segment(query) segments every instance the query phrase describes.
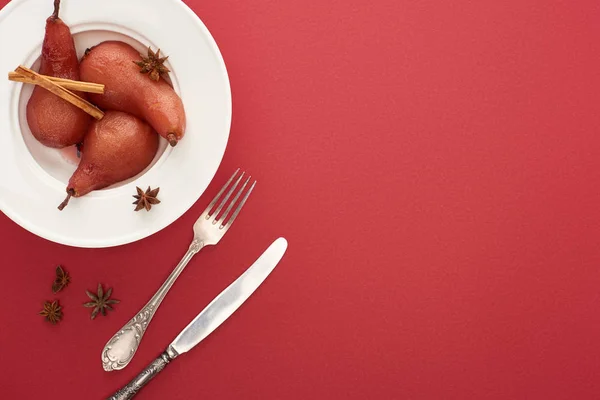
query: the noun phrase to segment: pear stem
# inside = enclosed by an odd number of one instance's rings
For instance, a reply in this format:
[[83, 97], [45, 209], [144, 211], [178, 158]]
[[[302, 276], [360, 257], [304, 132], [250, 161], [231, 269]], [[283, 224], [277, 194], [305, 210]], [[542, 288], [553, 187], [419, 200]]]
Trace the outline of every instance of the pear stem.
[[51, 18], [55, 20], [59, 18], [60, 0], [54, 0], [54, 11], [52, 15], [51, 14]]
[[171, 146], [173, 147], [177, 145], [178, 141], [176, 136], [174, 133], [170, 133], [168, 134], [167, 134], [166, 138]]
[[75, 193], [76, 192], [72, 189], [68, 189], [67, 192], [67, 196], [63, 202], [58, 206], [58, 209], [62, 211], [68, 204], [71, 198]]

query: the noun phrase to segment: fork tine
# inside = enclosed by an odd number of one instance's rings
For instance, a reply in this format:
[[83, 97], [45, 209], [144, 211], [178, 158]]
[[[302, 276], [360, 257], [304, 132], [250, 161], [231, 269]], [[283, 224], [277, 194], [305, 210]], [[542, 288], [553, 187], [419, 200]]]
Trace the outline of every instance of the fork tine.
[[214, 207], [220, 197], [229, 185], [233, 180], [237, 173], [239, 172], [240, 168], [238, 168], [216, 195], [211, 202], [204, 211], [203, 213], [206, 217], [206, 219], [208, 219], [210, 210]]
[[221, 230], [224, 226], [227, 229], [231, 226], [234, 221], [244, 205], [246, 201], [250, 195], [256, 184], [255, 180], [245, 195], [240, 202], [238, 206], [232, 215], [230, 219], [225, 225], [221, 225], [220, 228]]
[[245, 173], [246, 172], [242, 172], [242, 173], [238, 178], [234, 184], [229, 190], [215, 211], [212, 215], [214, 216], [213, 224], [216, 224], [217, 220], [217, 216], [218, 217], [220, 212], [238, 185]]
[[242, 193], [246, 187], [251, 178], [251, 176], [249, 176], [246, 180], [243, 185], [239, 190], [233, 200], [232, 200], [227, 208], [223, 214], [222, 218], [221, 216], [221, 222], [222, 220], [221, 226], [222, 224], [223, 226], [227, 216], [235, 204]]

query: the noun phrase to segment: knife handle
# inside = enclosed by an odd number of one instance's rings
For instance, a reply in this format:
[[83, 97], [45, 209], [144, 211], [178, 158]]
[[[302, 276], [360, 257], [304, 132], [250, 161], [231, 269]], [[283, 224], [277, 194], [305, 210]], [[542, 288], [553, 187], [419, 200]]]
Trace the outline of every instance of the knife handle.
[[106, 400], [125, 400], [132, 399], [138, 392], [141, 389], [161, 371], [165, 368], [168, 363], [177, 357], [177, 353], [170, 348], [169, 348], [158, 357], [144, 369], [141, 373], [125, 386]]

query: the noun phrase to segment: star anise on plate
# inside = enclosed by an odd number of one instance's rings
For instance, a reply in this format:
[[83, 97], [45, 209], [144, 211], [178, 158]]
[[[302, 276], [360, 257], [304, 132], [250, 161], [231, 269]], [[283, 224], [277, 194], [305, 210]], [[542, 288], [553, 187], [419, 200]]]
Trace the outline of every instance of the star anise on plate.
[[158, 200], [157, 196], [159, 192], [160, 188], [152, 189], [149, 186], [145, 192], [138, 187], [136, 187], [137, 195], [132, 196], [137, 199], [132, 204], [136, 205], [135, 212], [145, 208], [148, 212], [152, 206], [160, 203], [160, 200]]
[[57, 300], [52, 302], [48, 301], [45, 302], [42, 311], [39, 312], [40, 315], [44, 316], [47, 321], [54, 325], [61, 320], [63, 316], [62, 312], [62, 308]]
[[98, 287], [96, 295], [87, 290], [86, 289], [86, 293], [92, 300], [91, 302], [83, 303], [84, 307], [94, 308], [91, 314], [91, 319], [94, 319], [100, 312], [104, 316], [106, 316], [107, 309], [113, 310], [112, 305], [119, 303], [119, 300], [114, 299], [110, 299], [112, 292], [112, 288], [109, 288], [105, 293], [101, 284], [99, 282]]
[[55, 295], [57, 293], [67, 286], [70, 282], [70, 276], [60, 265], [56, 267], [56, 277], [52, 285], [52, 291]]
[[140, 67], [140, 73], [145, 73], [149, 74], [150, 79], [155, 81], [159, 81], [161, 74], [165, 74], [171, 71], [165, 66], [164, 67], [164, 63], [168, 58], [168, 56], [160, 58], [160, 49], [158, 49], [155, 54], [151, 49], [151, 47], [148, 47], [147, 57], [140, 55], [143, 61], [134, 61], [134, 63]]

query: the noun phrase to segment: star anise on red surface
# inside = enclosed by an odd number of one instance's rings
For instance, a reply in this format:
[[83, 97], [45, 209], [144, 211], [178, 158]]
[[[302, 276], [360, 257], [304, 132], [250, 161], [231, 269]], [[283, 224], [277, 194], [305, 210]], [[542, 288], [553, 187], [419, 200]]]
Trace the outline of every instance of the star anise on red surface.
[[148, 47], [147, 57], [140, 55], [142, 59], [141, 61], [134, 61], [134, 63], [140, 67], [140, 73], [144, 73], [149, 74], [150, 79], [155, 81], [159, 81], [161, 75], [171, 71], [165, 66], [164, 67], [164, 63], [168, 58], [168, 56], [160, 58], [160, 49], [158, 49], [155, 54], [151, 49], [151, 47]]
[[136, 187], [137, 195], [132, 196], [137, 199], [132, 204], [136, 205], [135, 212], [145, 208], [148, 212], [152, 206], [160, 203], [160, 200], [158, 200], [157, 196], [159, 192], [160, 188], [152, 189], [149, 186], [145, 192], [138, 187]]
[[63, 316], [62, 312], [62, 308], [57, 301], [49, 302], [51, 301], [45, 301], [42, 311], [39, 312], [40, 315], [44, 316], [47, 321], [54, 325], [61, 320]]
[[70, 282], [70, 276], [60, 265], [56, 267], [56, 277], [52, 285], [52, 291], [55, 295], [57, 293], [67, 286]]
[[91, 302], [83, 303], [84, 307], [94, 308], [91, 314], [91, 319], [95, 319], [99, 312], [104, 316], [106, 316], [107, 309], [112, 310], [112, 305], [119, 303], [119, 300], [114, 299], [110, 299], [112, 292], [112, 288], [109, 288], [105, 293], [101, 284], [99, 282], [98, 287], [96, 295], [87, 290], [86, 289], [86, 293], [92, 300]]

